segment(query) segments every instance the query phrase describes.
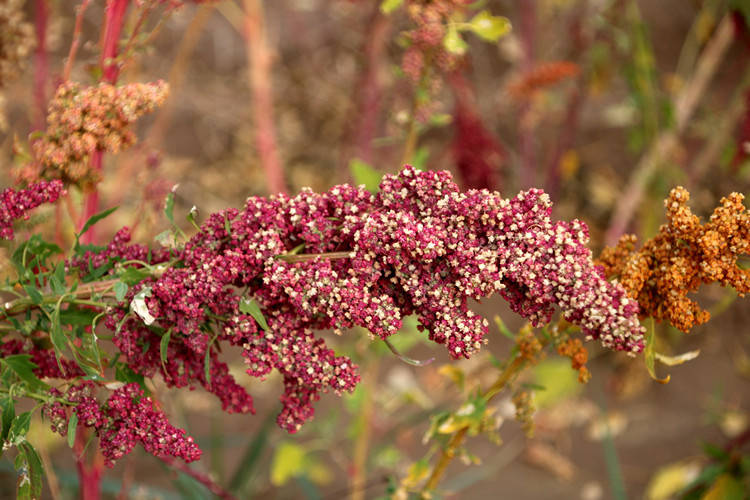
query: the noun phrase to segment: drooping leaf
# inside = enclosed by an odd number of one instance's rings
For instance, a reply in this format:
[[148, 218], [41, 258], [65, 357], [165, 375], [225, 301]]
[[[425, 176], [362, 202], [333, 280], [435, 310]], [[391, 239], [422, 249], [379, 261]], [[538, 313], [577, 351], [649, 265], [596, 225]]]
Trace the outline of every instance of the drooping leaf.
[[649, 327], [647, 328], [644, 353], [644, 359], [647, 370], [652, 379], [660, 383], [664, 384], [668, 383], [670, 379], [670, 375], [662, 379], [658, 378], [655, 371], [655, 361], [656, 357], [655, 344], [656, 338], [654, 321], [652, 317], [649, 322]]
[[682, 364], [693, 359], [697, 358], [700, 353], [700, 350], [694, 350], [679, 355], [673, 356], [667, 356], [659, 353], [655, 353], [655, 359], [668, 366], [674, 366]]
[[742, 482], [735, 477], [727, 473], [726, 473], [719, 476], [710, 488], [705, 493], [701, 500], [742, 500], [747, 498], [745, 488]]
[[32, 371], [38, 366], [31, 361], [31, 356], [27, 354], [19, 354], [17, 355], [13, 355], [0, 359], [0, 362], [6, 365], [17, 374], [19, 378], [28, 384], [30, 389], [35, 390], [43, 389], [46, 390], [49, 386], [40, 380]]
[[240, 302], [239, 306], [240, 312], [251, 315], [262, 329], [269, 332], [270, 328], [258, 304], [255, 300], [251, 298], [247, 298], [243, 297]]
[[11, 426], [15, 418], [15, 403], [13, 399], [8, 396], [6, 396], [0, 400], [0, 421], [2, 425], [0, 433], [0, 449], [2, 448], [2, 444], [8, 437]]
[[35, 287], [31, 285], [23, 285], [24, 290], [35, 305], [40, 305], [44, 301], [43, 296], [41, 292]]
[[8, 436], [8, 440], [13, 446], [17, 446], [20, 442], [24, 440], [29, 428], [31, 419], [31, 412], [27, 411], [15, 417], [11, 425]]

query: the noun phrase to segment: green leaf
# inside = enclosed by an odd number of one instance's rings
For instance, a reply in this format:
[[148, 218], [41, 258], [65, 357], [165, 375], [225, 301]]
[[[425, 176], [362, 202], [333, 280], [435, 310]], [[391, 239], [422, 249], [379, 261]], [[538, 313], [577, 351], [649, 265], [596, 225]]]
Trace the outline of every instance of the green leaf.
[[253, 317], [263, 330], [268, 331], [270, 330], [265, 318], [261, 311], [260, 307], [254, 299], [250, 298], [250, 299], [243, 297], [240, 302], [239, 308], [242, 313], [249, 314]]
[[59, 262], [55, 268], [54, 272], [50, 276], [50, 285], [52, 290], [55, 295], [62, 295], [66, 292], [65, 281], [65, 270], [63, 262]]
[[145, 385], [144, 376], [135, 372], [128, 366], [123, 363], [117, 363], [115, 370], [115, 379], [120, 382], [126, 383], [126, 384], [135, 382], [139, 384], [146, 394], [148, 394], [148, 389]]
[[204, 376], [206, 381], [206, 385], [210, 387], [211, 381], [211, 362], [210, 364], [211, 359], [210, 356], [211, 352], [210, 345], [206, 350], [204, 358]]
[[0, 420], [2, 424], [0, 435], [0, 451], [2, 448], [2, 443], [7, 441], [11, 426], [15, 418], [15, 411], [14, 400], [7, 396], [0, 400]]
[[23, 288], [26, 292], [29, 297], [35, 305], [40, 305], [44, 301], [43, 296], [37, 288], [30, 285], [23, 285]]
[[462, 55], [466, 53], [468, 46], [466, 42], [464, 41], [455, 25], [450, 25], [446, 34], [443, 39], [443, 47], [449, 52], [456, 55]]
[[77, 432], [78, 418], [77, 414], [75, 412], [71, 412], [71, 415], [68, 422], [67, 433], [67, 442], [69, 447], [73, 448], [75, 442], [76, 432]]
[[380, 5], [380, 9], [383, 14], [389, 14], [398, 8], [403, 4], [404, 0], [383, 0]]
[[306, 468], [306, 450], [299, 445], [290, 441], [286, 441], [281, 443], [277, 448], [271, 463], [270, 479], [272, 484], [276, 486], [281, 486], [285, 484], [292, 478], [304, 475]]
[[174, 206], [175, 194], [173, 190], [167, 194], [165, 201], [165, 205], [164, 210], [165, 215], [171, 224], [174, 225], [174, 218], [173, 214]]
[[30, 481], [30, 497], [33, 499], [40, 499], [41, 497], [43, 484], [42, 480], [44, 471], [42, 462], [36, 450], [28, 441], [24, 441], [20, 446], [24, 453], [25, 453]]
[[88, 326], [92, 324], [93, 319], [98, 315], [97, 311], [71, 306], [64, 310], [61, 309], [59, 315], [61, 325], [62, 324], [78, 326]]
[[86, 233], [91, 227], [101, 220], [105, 218], [111, 214], [119, 208], [116, 206], [111, 208], [94, 215], [88, 219], [82, 228], [80, 232], [76, 234], [76, 241], [74, 247], [76, 251], [80, 248], [80, 242], [79, 244], [80, 237]]
[[383, 174], [367, 163], [359, 159], [355, 158], [350, 161], [349, 165], [349, 169], [355, 184], [360, 185], [364, 185], [366, 189], [372, 193], [377, 193], [379, 189], [379, 185], [382, 179]]
[[20, 354], [8, 356], [0, 360], [4, 364], [8, 366], [11, 370], [17, 374], [20, 379], [27, 383], [32, 390], [47, 389], [49, 386], [40, 380], [32, 371], [38, 366], [31, 361], [31, 356], [27, 354]]
[[116, 300], [121, 303], [124, 299], [129, 287], [127, 284], [122, 281], [119, 281], [114, 284], [114, 289]]
[[162, 336], [160, 343], [160, 356], [163, 367], [166, 373], [166, 362], [168, 350], [168, 346], [170, 341], [171, 335], [171, 328]]
[[31, 412], [27, 411], [15, 417], [11, 425], [8, 440], [12, 445], [16, 446], [24, 440], [30, 426]]
[[711, 487], [705, 493], [701, 500], [742, 500], [747, 498], [745, 495], [745, 489], [741, 481], [729, 474], [725, 473], [718, 477]]
[[545, 360], [541, 362], [533, 368], [534, 378], [535, 383], [544, 387], [544, 391], [535, 392], [535, 404], [540, 408], [548, 407], [558, 402], [575, 395], [582, 391], [583, 385], [578, 382], [578, 373], [572, 369], [568, 359], [558, 358]]
[[58, 359], [60, 358], [67, 344], [67, 339], [63, 331], [60, 318], [60, 308], [58, 304], [51, 316], [50, 339], [55, 349]]
[[144, 279], [150, 276], [148, 272], [138, 268], [132, 267], [128, 267], [118, 275], [122, 283], [128, 286], [132, 286], [137, 284]]
[[644, 359], [647, 370], [652, 379], [660, 383], [664, 384], [668, 383], [670, 379], [670, 375], [662, 379], [658, 378], [655, 371], [655, 362], [656, 358], [655, 343], [656, 339], [655, 330], [655, 325], [652, 317], [649, 321], [649, 326], [647, 329], [645, 343], [646, 343], [644, 351]]
[[500, 16], [492, 16], [487, 9], [476, 14], [470, 22], [470, 29], [477, 35], [487, 41], [492, 42], [496, 42], [503, 36], [509, 33], [511, 28], [511, 23], [507, 18]]

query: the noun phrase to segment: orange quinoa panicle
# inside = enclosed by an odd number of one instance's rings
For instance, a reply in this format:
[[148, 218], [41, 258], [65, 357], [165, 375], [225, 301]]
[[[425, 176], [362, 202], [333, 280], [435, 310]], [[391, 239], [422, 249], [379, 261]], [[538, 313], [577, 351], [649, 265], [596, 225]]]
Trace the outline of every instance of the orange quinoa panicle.
[[668, 321], [683, 332], [687, 332], [694, 326], [707, 322], [711, 315], [686, 295], [696, 291], [701, 284], [717, 282], [724, 286], [731, 286], [742, 296], [750, 291], [750, 270], [738, 267], [738, 257], [750, 254], [750, 213], [743, 203], [744, 195], [735, 192], [724, 198], [705, 224], [688, 208], [689, 192], [682, 187], [675, 187], [665, 201], [667, 223], [661, 226], [657, 235], [644, 243], [640, 250], [635, 251], [636, 236], [624, 235], [615, 247], [605, 248], [596, 263], [602, 265], [607, 276], [617, 278], [631, 297], [636, 298], [641, 308], [641, 315]]

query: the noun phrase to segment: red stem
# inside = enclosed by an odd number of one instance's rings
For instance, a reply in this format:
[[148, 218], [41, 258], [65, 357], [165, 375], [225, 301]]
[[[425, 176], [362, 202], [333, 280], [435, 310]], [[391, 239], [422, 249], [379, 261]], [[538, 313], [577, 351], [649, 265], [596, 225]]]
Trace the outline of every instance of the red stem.
[[[531, 100], [525, 100], [521, 107], [519, 119], [519, 143], [521, 166], [519, 177], [522, 189], [527, 189], [533, 186], [535, 182], [536, 157], [534, 139], [534, 131]], [[536, 16], [535, 0], [525, 0], [520, 3], [520, 34], [523, 55], [521, 67], [522, 72], [527, 73], [533, 69], [534, 59], [534, 48]]]
[[37, 130], [42, 130], [45, 124], [46, 110], [46, 89], [49, 73], [49, 61], [46, 40], [47, 29], [49, 16], [49, 11], [47, 0], [36, 0], [35, 5], [35, 18], [36, 46], [34, 58], [34, 92], [35, 108], [34, 128]]
[[268, 47], [265, 34], [263, 10], [260, 0], [245, 0], [245, 32], [255, 130], [259, 159], [266, 177], [268, 190], [271, 194], [287, 192], [283, 176], [283, 169], [278, 150], [274, 123], [273, 96], [271, 84], [271, 75], [272, 55]]
[[356, 94], [356, 103], [351, 121], [352, 125], [349, 134], [353, 153], [344, 159], [346, 165], [351, 158], [357, 158], [371, 165], [374, 161], [373, 142], [377, 135], [379, 124], [380, 106], [383, 95], [383, 82], [379, 75], [383, 73], [385, 51], [387, 46], [391, 24], [391, 17], [382, 14], [379, 3], [375, 2], [373, 8], [373, 12], [369, 20], [362, 51], [364, 58], [360, 77], [354, 90]]
[[161, 460], [171, 468], [175, 469], [189, 476], [207, 488], [215, 496], [224, 500], [237, 500], [236, 497], [229, 492], [225, 490], [207, 475], [192, 468], [180, 461], [168, 456], [159, 456], [158, 458]]
[[[117, 60], [118, 52], [118, 46], [127, 8], [130, 0], [108, 0], [105, 12], [105, 22], [100, 65], [102, 69], [102, 81], [112, 84], [116, 84], [121, 66]], [[99, 211], [99, 196], [98, 189], [94, 186], [86, 196], [84, 204], [84, 209], [80, 223], [81, 227], [88, 219]], [[91, 159], [92, 168], [97, 172], [102, 172], [103, 151], [97, 151], [92, 154]], [[96, 228], [91, 228], [82, 238], [83, 244], [89, 244], [96, 241]]]
[[91, 464], [86, 464], [85, 453], [86, 443], [89, 437], [89, 433], [85, 426], [79, 425], [76, 432], [76, 436], [73, 450], [76, 462], [77, 471], [79, 480], [80, 496], [80, 500], [100, 500], [101, 496], [101, 478], [103, 465], [100, 459], [95, 458]]

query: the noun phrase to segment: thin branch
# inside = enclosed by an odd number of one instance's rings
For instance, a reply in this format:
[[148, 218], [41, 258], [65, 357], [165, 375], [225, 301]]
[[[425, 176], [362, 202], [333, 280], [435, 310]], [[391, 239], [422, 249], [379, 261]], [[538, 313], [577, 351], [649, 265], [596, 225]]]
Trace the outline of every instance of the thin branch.
[[86, 9], [92, 0], [83, 0], [80, 5], [76, 7], [76, 19], [73, 33], [73, 37], [64, 69], [62, 75], [62, 80], [67, 82], [70, 78], [70, 74], [72, 70], [72, 66], [75, 60], [78, 48], [79, 48], [84, 14]]
[[614, 210], [606, 235], [606, 245], [613, 245], [625, 231], [642, 199], [646, 187], [657, 168], [677, 145], [679, 136], [684, 130], [697, 105], [734, 39], [734, 29], [731, 15], [725, 15], [697, 63], [693, 78], [687, 83], [674, 99], [675, 121], [674, 127], [661, 133], [635, 167], [628, 183]]

